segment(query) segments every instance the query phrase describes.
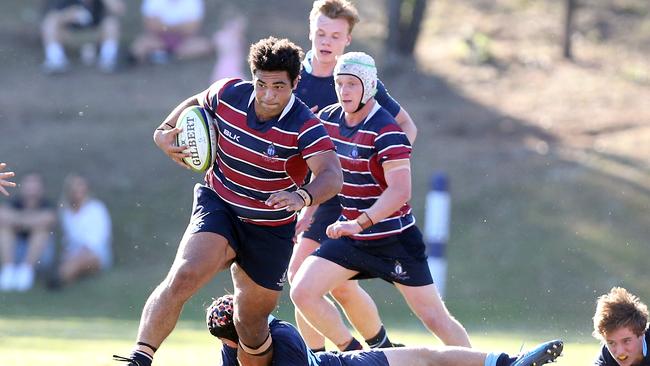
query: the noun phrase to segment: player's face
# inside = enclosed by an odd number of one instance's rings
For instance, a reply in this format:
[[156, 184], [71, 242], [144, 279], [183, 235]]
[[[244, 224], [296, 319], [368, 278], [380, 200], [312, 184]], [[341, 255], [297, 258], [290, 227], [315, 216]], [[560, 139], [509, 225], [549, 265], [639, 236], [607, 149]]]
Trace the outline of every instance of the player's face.
[[643, 339], [644, 335], [637, 336], [629, 327], [622, 327], [604, 335], [606, 346], [610, 353], [616, 360], [619, 365], [624, 366], [630, 366], [638, 364], [642, 361], [643, 357], [642, 346], [643, 348]]
[[347, 21], [341, 18], [333, 19], [321, 14], [313, 21], [310, 27], [310, 39], [312, 42], [312, 48], [314, 55], [318, 62], [325, 64], [335, 64], [336, 58], [344, 53], [345, 47], [351, 42], [351, 35], [349, 31], [349, 25]]
[[261, 119], [268, 119], [279, 116], [290, 100], [295, 85], [292, 84], [287, 71], [265, 71], [259, 70], [254, 73], [255, 105], [255, 109], [257, 116]]
[[335, 86], [339, 103], [342, 105], [343, 110], [347, 113], [352, 113], [356, 111], [361, 101], [363, 93], [363, 86], [361, 80], [355, 76], [349, 75], [338, 75], [335, 81], [336, 85]]

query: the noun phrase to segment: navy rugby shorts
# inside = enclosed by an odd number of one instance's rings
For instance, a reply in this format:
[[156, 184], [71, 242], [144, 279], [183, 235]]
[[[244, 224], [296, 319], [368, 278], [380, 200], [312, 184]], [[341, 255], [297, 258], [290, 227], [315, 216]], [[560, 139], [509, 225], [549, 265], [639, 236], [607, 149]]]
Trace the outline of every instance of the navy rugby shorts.
[[334, 196], [334, 197], [319, 205], [314, 214], [312, 222], [309, 228], [303, 233], [303, 237], [313, 240], [319, 243], [323, 243], [324, 241], [329, 239], [326, 234], [326, 230], [329, 225], [335, 222], [339, 219], [342, 210], [338, 196]]
[[235, 260], [255, 283], [270, 290], [281, 291], [286, 280], [286, 273], [293, 250], [293, 238], [295, 230], [295, 222], [285, 225], [272, 227], [257, 225], [245, 222], [238, 218], [226, 202], [224, 202], [211, 188], [197, 183], [194, 189], [193, 211], [186, 233], [212, 232], [225, 237], [230, 245], [236, 253]]
[[397, 283], [408, 286], [424, 286], [434, 283], [428, 266], [422, 234], [415, 224], [401, 233], [385, 238], [373, 240], [355, 240], [348, 237], [327, 240], [315, 251], [313, 255], [326, 259], [348, 269], [360, 272], [352, 278], [359, 279], [379, 278], [392, 283]]

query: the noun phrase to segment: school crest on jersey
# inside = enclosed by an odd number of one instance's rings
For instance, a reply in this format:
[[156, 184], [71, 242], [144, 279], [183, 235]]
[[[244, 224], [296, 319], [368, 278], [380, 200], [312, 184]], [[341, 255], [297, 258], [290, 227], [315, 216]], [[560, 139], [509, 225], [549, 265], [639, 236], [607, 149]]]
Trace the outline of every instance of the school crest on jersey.
[[404, 271], [400, 262], [399, 261], [395, 261], [394, 270], [395, 271], [391, 272], [391, 276], [398, 280], [405, 280], [410, 278], [406, 271]]
[[356, 144], [352, 147], [350, 154], [350, 156], [354, 159], [360, 158], [359, 157], [359, 151]]
[[273, 143], [269, 144], [264, 153], [266, 159], [268, 160], [272, 160], [276, 158], [277, 156], [276, 149]]

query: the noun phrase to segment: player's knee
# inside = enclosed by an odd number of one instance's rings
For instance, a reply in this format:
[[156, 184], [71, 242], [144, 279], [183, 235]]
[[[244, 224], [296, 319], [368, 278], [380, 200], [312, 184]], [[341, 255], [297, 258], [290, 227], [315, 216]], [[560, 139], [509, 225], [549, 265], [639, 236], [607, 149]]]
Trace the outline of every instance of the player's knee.
[[293, 302], [296, 306], [300, 308], [309, 307], [312, 302], [319, 296], [313, 292], [309, 287], [304, 285], [304, 282], [299, 282], [291, 288], [290, 292], [290, 296]]
[[330, 292], [332, 296], [336, 299], [337, 302], [343, 306], [353, 301], [358, 297], [358, 293], [361, 289], [356, 282], [347, 281], [349, 282], [337, 287]]
[[433, 330], [437, 333], [443, 331], [452, 327], [452, 323], [453, 321], [448, 314], [437, 314], [431, 311], [428, 311], [420, 315], [422, 322], [429, 328]]
[[197, 270], [190, 265], [183, 265], [174, 271], [169, 278], [167, 286], [171, 295], [177, 297], [188, 298], [196, 292], [200, 276]]

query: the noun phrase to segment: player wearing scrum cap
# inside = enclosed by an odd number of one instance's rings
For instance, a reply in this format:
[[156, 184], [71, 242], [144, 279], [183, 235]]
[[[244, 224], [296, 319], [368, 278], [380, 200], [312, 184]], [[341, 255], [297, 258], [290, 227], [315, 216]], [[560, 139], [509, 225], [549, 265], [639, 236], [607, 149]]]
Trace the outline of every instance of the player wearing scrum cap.
[[593, 319], [594, 327], [593, 335], [603, 343], [602, 351], [594, 363], [595, 366], [650, 366], [650, 353], [648, 349], [650, 342], [650, 331], [648, 327], [649, 313], [646, 305], [624, 288], [614, 287], [607, 293], [598, 298], [596, 311]]
[[362, 52], [351, 52], [339, 57], [334, 72], [339, 103], [322, 109], [319, 116], [336, 146], [343, 171], [344, 183], [339, 196], [342, 207], [342, 217], [326, 229], [329, 238], [303, 264], [296, 275], [291, 292], [291, 298], [307, 321], [341, 349], [354, 340], [336, 309], [325, 297], [331, 289], [352, 278], [381, 278], [394, 284], [426, 327], [447, 345], [470, 346], [468, 334], [460, 323], [448, 312], [435, 286], [427, 264], [423, 240], [408, 203], [411, 191], [410, 157], [411, 146], [406, 136], [393, 119], [374, 99], [377, 82], [377, 72], [373, 58]]
[[[306, 54], [295, 93], [308, 107], [318, 110], [337, 102], [333, 72], [337, 57], [341, 56], [352, 40], [352, 32], [359, 19], [358, 11], [349, 0], [319, 0], [314, 2], [309, 17], [309, 39], [311, 43], [311, 50]], [[344, 311], [351, 323], [371, 348], [383, 348], [393, 346], [381, 321], [376, 305], [368, 293], [360, 286], [356, 280], [346, 281], [331, 291], [332, 298], [337, 301]], [[327, 239], [326, 228], [339, 218], [341, 211], [340, 199], [336, 196], [321, 204], [308, 207], [301, 211], [301, 216], [296, 225], [297, 242], [289, 266], [288, 277], [290, 284], [303, 261]], [[413, 144], [418, 130], [406, 110], [389, 94], [382, 82], [378, 79], [375, 100], [392, 115]], [[298, 328], [311, 350], [324, 350], [325, 339], [305, 321], [297, 310], [295, 315]], [[347, 345], [351, 349], [361, 348], [360, 342]]]
[[[417, 366], [433, 365], [438, 366], [540, 366], [553, 361], [561, 354], [563, 347], [562, 341], [556, 340], [541, 343], [529, 351], [516, 357], [510, 357], [507, 353], [495, 352], [483, 352], [462, 347], [410, 347], [387, 349], [373, 349], [368, 351], [328, 352], [311, 352], [298, 332], [290, 323], [277, 319], [271, 316], [268, 321], [276, 351], [273, 358], [273, 365], [312, 366]], [[207, 310], [206, 319], [208, 331], [222, 342], [221, 358], [223, 366], [237, 366], [237, 349], [238, 335], [232, 320], [235, 306], [231, 295], [225, 295], [213, 301]]]

